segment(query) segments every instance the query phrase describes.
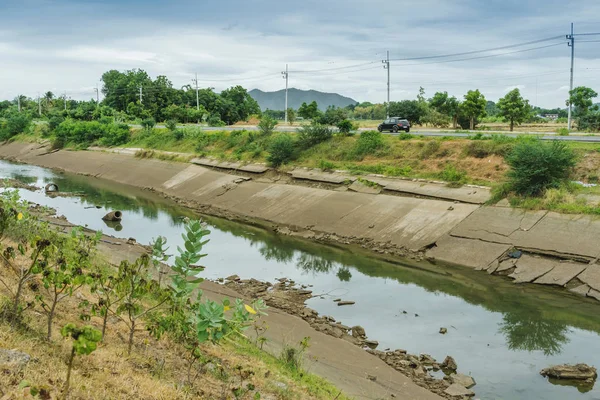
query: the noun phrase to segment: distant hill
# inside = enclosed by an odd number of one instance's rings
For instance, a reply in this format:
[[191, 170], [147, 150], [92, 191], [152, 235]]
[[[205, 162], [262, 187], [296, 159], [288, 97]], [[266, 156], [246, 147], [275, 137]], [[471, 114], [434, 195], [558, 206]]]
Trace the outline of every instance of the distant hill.
[[[326, 110], [328, 106], [333, 106], [342, 108], [352, 104], [357, 104], [358, 102], [351, 98], [340, 95], [336, 93], [328, 93], [311, 90], [308, 91], [292, 88], [288, 90], [288, 107], [295, 109], [299, 108], [303, 102], [309, 103], [316, 100], [320, 110]], [[264, 92], [258, 89], [252, 89], [249, 93], [259, 104], [263, 111], [267, 109], [283, 111], [285, 107], [285, 89], [274, 92]]]

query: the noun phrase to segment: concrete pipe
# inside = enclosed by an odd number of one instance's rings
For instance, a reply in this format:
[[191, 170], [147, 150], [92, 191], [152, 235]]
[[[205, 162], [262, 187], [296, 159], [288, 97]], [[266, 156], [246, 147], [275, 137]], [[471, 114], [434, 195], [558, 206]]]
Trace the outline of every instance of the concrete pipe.
[[59, 192], [59, 186], [53, 183], [50, 183], [45, 186], [45, 192]]
[[102, 219], [105, 221], [121, 221], [122, 219], [122, 212], [120, 211], [112, 211], [105, 215]]

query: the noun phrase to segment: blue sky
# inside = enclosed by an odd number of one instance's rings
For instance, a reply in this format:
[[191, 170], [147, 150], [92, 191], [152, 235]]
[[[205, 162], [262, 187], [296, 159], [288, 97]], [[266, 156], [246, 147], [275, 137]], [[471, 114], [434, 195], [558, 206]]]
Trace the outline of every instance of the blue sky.
[[[553, 0], [433, 0], [405, 1], [309, 0], [290, 2], [279, 0], [165, 1], [151, 0], [1, 0], [0, 5], [0, 99], [12, 98], [21, 93], [30, 96], [49, 90], [79, 99], [92, 97], [102, 72], [111, 69], [143, 68], [153, 76], [164, 74], [178, 87], [188, 84], [197, 71], [201, 86], [222, 89], [238, 83], [250, 89], [279, 90], [284, 84], [280, 72], [290, 64], [290, 87], [336, 92], [364, 101], [382, 102], [386, 97], [386, 73], [379, 63], [388, 49], [392, 58], [407, 58], [473, 51], [568, 34], [570, 22], [575, 22], [576, 32], [599, 32], [600, 2], [596, 0], [573, 0], [568, 2]], [[414, 98], [422, 85], [429, 97], [441, 89], [460, 97], [469, 89], [479, 88], [490, 100], [496, 100], [516, 86], [534, 103], [549, 107], [564, 105], [569, 80], [569, 50], [562, 38], [527, 46], [471, 56], [503, 54], [496, 57], [440, 63], [456, 59], [392, 62], [392, 100]], [[576, 43], [575, 85], [588, 85], [600, 92], [600, 42]], [[540, 46], [551, 47], [518, 53], [513, 51]], [[324, 69], [329, 71], [297, 72]]]

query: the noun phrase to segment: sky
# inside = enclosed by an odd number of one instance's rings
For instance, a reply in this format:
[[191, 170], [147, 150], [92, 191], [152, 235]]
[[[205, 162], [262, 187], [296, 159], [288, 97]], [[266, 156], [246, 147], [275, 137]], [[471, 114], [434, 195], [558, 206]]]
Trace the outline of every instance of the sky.
[[[487, 99], [495, 101], [516, 86], [532, 104], [544, 107], [563, 107], [568, 94], [570, 61], [570, 50], [565, 39], [573, 21], [576, 33], [599, 32], [600, 0], [428, 0], [410, 1], [306, 0], [293, 2], [281, 0], [0, 0], [0, 100], [13, 98], [22, 93], [32, 98], [47, 91], [77, 99], [95, 98], [94, 86], [99, 85], [102, 73], [111, 69], [123, 70], [141, 68], [152, 76], [165, 75], [178, 87], [190, 84], [196, 72], [200, 87], [213, 87], [218, 91], [237, 84], [266, 91], [280, 90], [286, 86], [281, 73], [289, 65], [289, 87], [339, 93], [359, 101], [384, 102], [387, 97], [387, 72], [380, 61], [390, 52], [391, 101], [414, 99], [422, 85], [428, 98], [439, 90], [461, 98], [470, 89], [480, 89]], [[599, 36], [576, 36], [575, 51], [575, 86], [589, 86], [600, 92], [600, 40]], [[398, 60], [469, 52], [543, 40], [532, 44], [447, 58], [428, 58], [417, 60]]]

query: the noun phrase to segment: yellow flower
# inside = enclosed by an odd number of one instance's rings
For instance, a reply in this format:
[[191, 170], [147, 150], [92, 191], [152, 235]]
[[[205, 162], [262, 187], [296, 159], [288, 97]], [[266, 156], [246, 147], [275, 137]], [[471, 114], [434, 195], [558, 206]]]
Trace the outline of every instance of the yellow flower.
[[22, 213], [18, 213], [17, 218], [19, 220], [21, 220], [23, 218], [23, 214]]
[[230, 310], [230, 306], [224, 306], [224, 310], [225, 312]]
[[257, 312], [250, 306], [246, 304], [244, 306], [247, 312], [251, 314], [256, 314]]

